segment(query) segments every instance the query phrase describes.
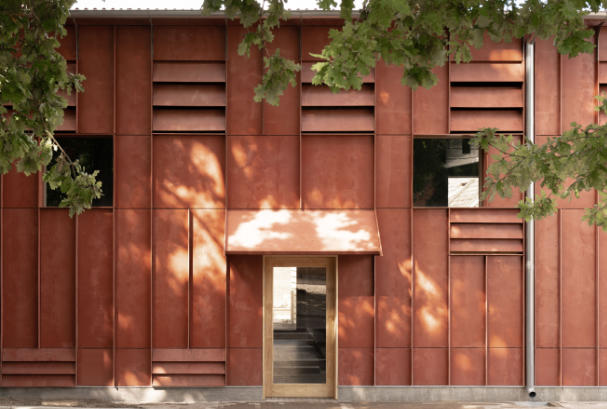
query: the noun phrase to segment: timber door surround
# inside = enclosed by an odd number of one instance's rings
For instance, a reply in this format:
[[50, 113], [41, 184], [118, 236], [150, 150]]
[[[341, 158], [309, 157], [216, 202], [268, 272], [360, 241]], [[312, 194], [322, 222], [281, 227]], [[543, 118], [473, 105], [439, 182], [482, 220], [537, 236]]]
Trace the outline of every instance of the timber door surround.
[[320, 397], [337, 398], [337, 257], [315, 256], [264, 256], [263, 290], [263, 397]]

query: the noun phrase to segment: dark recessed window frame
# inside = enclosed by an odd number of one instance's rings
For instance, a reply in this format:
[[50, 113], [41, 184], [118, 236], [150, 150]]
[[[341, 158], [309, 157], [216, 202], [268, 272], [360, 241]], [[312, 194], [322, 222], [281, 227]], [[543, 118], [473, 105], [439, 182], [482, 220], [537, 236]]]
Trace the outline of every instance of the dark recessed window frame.
[[[471, 135], [456, 135], [422, 135], [413, 137], [413, 157], [412, 197], [413, 207], [431, 208], [466, 207], [470, 208], [483, 207], [485, 202], [479, 199], [484, 179], [485, 163], [485, 156], [483, 152], [470, 146]], [[470, 194], [471, 187], [476, 191], [474, 204]], [[457, 185], [457, 179], [462, 179], [461, 187]], [[452, 195], [450, 199], [450, 180]]]
[[[97, 180], [102, 182], [102, 186], [103, 196], [99, 199], [93, 199], [92, 207], [109, 208], [113, 207], [114, 174], [115, 170], [114, 157], [114, 148], [113, 137], [110, 135], [87, 135], [61, 134], [54, 136], [72, 160], [80, 159], [80, 162], [89, 173], [95, 170], [99, 170]], [[59, 190], [51, 190], [49, 186], [43, 182], [43, 207], [53, 208], [58, 207], [62, 199], [63, 195]]]

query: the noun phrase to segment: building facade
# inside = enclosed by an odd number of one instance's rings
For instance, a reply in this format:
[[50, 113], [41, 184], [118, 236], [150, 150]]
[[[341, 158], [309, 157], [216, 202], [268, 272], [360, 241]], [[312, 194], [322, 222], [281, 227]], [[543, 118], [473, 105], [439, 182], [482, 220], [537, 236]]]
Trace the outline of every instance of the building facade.
[[[11, 173], [1, 177], [1, 338], [0, 387], [46, 386], [250, 387], [261, 396], [316, 396], [364, 398], [388, 385], [406, 396], [411, 386], [509, 386], [511, 391], [524, 391], [524, 385], [601, 387], [607, 383], [607, 235], [582, 221], [583, 210], [599, 200], [594, 192], [560, 204], [558, 214], [535, 223], [534, 383], [526, 379], [525, 291], [526, 229], [515, 208], [522, 195], [482, 202], [477, 191], [490, 158], [469, 147], [466, 137], [485, 125], [521, 136], [532, 113], [536, 141], [559, 135], [574, 121], [585, 124], [605, 121], [594, 109], [594, 97], [607, 83], [607, 30], [596, 28], [597, 52], [570, 59], [559, 55], [550, 41], [535, 41], [534, 112], [527, 110], [525, 44], [519, 40], [506, 44], [486, 43], [467, 65], [451, 63], [435, 69], [439, 85], [414, 91], [400, 84], [402, 69], [379, 62], [360, 90], [336, 94], [311, 84], [311, 52], [318, 52], [327, 40], [327, 30], [340, 22], [330, 15], [300, 13], [281, 27], [271, 48], [303, 64], [297, 87], [288, 89], [277, 107], [253, 102], [253, 89], [262, 77], [262, 59], [256, 50], [247, 58], [236, 54], [244, 29], [225, 18], [130, 12], [74, 12], [60, 50], [72, 70], [86, 75], [85, 92], [69, 98], [64, 122], [57, 134], [73, 152], [102, 170], [106, 198], [84, 214], [70, 219], [38, 177]], [[317, 357], [301, 357], [303, 342]]]

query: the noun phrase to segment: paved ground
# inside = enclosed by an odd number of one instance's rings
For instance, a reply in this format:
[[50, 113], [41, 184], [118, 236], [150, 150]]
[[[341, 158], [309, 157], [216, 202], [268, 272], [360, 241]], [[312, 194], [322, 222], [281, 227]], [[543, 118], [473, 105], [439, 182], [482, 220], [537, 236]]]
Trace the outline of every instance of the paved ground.
[[219, 402], [211, 402], [191, 404], [116, 405], [111, 407], [107, 402], [80, 402], [76, 401], [52, 402], [21, 402], [0, 400], [0, 409], [50, 409], [69, 408], [73, 409], [82, 408], [109, 408], [174, 409], [518, 409], [555, 408], [578, 409], [607, 409], [607, 402], [507, 402], [493, 403], [471, 402], [443, 402], [421, 403], [347, 403], [319, 400], [272, 400], [261, 402], [241, 403]]

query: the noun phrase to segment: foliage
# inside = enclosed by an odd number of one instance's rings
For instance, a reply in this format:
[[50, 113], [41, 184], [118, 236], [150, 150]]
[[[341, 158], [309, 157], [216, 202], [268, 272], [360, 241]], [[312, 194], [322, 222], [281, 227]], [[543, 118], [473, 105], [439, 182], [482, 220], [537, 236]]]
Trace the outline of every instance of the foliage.
[[[542, 145], [523, 143], [516, 137], [496, 133], [496, 129], [484, 129], [477, 134], [475, 143], [485, 150], [491, 147], [497, 150], [498, 154], [492, 155], [493, 163], [489, 166], [485, 182], [485, 197], [491, 198], [496, 194], [505, 197], [509, 197], [513, 188], [517, 188], [524, 192], [528, 190], [531, 182], [538, 182], [542, 189], [534, 201], [527, 197], [519, 203], [520, 216], [528, 220], [532, 218], [540, 219], [557, 211], [556, 199], [577, 198], [584, 192], [597, 191], [600, 199], [598, 203], [586, 210], [584, 217], [590, 224], [595, 224], [607, 231], [607, 126], [603, 125], [591, 124], [584, 127], [576, 123], [572, 123], [572, 128], [559, 137], [551, 137]], [[598, 96], [601, 111], [607, 114], [607, 98]]]
[[56, 157], [55, 164], [45, 171], [44, 179], [54, 189], [59, 189], [66, 195], [60, 206], [70, 208], [70, 215], [78, 214], [91, 206], [92, 199], [101, 196], [101, 183], [95, 180], [96, 172], [89, 173], [76, 161], [72, 162], [54, 137], [53, 132], [63, 119], [63, 111], [67, 104], [66, 100], [57, 93], [61, 90], [69, 92], [82, 91], [83, 76], [68, 73], [65, 60], [56, 50], [59, 46], [58, 39], [66, 34], [64, 25], [74, 0], [3, 0], [0, 5], [0, 173], [5, 174], [13, 168], [28, 175], [40, 171]]
[[[420, 86], [430, 87], [438, 81], [432, 71], [432, 67], [444, 65], [449, 57], [461, 63], [471, 60], [471, 47], [482, 47], [485, 32], [495, 41], [534, 36], [545, 38], [553, 37], [559, 52], [573, 57], [582, 52], [592, 52], [593, 44], [588, 40], [594, 32], [583, 25], [583, 16], [589, 12], [595, 12], [607, 5], [606, 0], [364, 0], [362, 10], [353, 12], [354, 0], [316, 0], [320, 10], [329, 10], [338, 7], [344, 22], [342, 28], [330, 30], [330, 43], [317, 56], [322, 60], [312, 67], [316, 72], [313, 84], [325, 84], [335, 91], [361, 88], [363, 77], [371, 71], [379, 59], [404, 67], [402, 83], [413, 88]], [[223, 10], [229, 18], [239, 18], [244, 27], [250, 29], [238, 48], [241, 55], [248, 54], [252, 45], [264, 51], [265, 46], [273, 40], [275, 31], [288, 16], [285, 6], [286, 0], [264, 0], [262, 4], [254, 0], [204, 0], [202, 8], [204, 13]], [[293, 84], [299, 65], [276, 54], [272, 56], [266, 56], [264, 78], [256, 89], [256, 100], [265, 100], [275, 106], [288, 83]]]

